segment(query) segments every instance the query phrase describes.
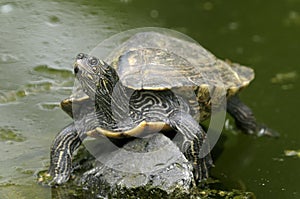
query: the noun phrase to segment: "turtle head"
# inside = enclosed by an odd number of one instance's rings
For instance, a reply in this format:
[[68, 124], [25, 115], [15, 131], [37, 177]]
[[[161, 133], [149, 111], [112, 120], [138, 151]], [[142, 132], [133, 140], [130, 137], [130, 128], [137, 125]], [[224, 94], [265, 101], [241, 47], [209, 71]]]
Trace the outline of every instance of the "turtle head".
[[83, 53], [79, 53], [76, 58], [74, 66], [74, 72], [82, 87], [84, 92], [92, 99], [94, 99], [96, 95], [101, 95], [103, 96], [108, 95], [112, 92], [115, 85], [119, 80], [118, 76], [116, 72], [113, 68], [103, 61], [93, 56], [88, 55]]

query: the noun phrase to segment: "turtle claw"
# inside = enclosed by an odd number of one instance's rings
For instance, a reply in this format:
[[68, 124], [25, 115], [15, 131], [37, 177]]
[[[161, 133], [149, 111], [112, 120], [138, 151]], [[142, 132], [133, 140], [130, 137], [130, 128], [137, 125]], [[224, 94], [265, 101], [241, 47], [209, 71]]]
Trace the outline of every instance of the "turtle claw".
[[42, 184], [40, 185], [48, 186], [52, 187], [56, 185], [60, 185], [68, 181], [70, 175], [63, 174], [59, 174], [55, 176], [52, 176], [49, 171], [41, 171], [37, 173], [37, 183]]
[[66, 182], [69, 178], [69, 176], [67, 175], [59, 175], [53, 176], [47, 171], [40, 171], [42, 172], [38, 172], [37, 177], [37, 181], [40, 185], [41, 184], [45, 186], [49, 186], [52, 187], [56, 185], [60, 185]]
[[207, 155], [207, 156], [199, 160], [200, 162], [200, 164], [193, 164], [194, 172], [194, 177], [196, 182], [199, 183], [203, 181], [203, 180], [207, 180], [209, 177], [209, 168], [213, 167], [212, 159], [211, 159], [210, 155]]
[[70, 176], [70, 174], [57, 174], [57, 175], [52, 178], [52, 179], [48, 184], [49, 186], [60, 185], [65, 183], [69, 180]]
[[193, 171], [195, 182], [196, 180], [196, 184], [198, 184], [203, 181], [207, 179], [208, 179], [209, 176], [207, 166], [206, 167], [205, 163], [201, 163], [201, 165], [193, 165], [194, 171]]
[[37, 183], [48, 186], [52, 186], [50, 184], [53, 179], [51, 175], [46, 171], [40, 171], [36, 173], [37, 177]]
[[278, 138], [280, 135], [277, 131], [273, 130], [262, 124], [261, 124], [259, 125], [258, 126], [257, 135], [258, 137], [265, 136], [269, 137]]

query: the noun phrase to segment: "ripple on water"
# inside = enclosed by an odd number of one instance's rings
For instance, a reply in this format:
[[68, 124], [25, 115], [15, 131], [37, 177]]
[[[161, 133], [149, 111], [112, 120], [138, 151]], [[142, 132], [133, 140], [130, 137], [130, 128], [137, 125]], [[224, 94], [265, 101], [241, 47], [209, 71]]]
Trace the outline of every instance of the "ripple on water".
[[17, 100], [19, 98], [25, 97], [26, 95], [26, 94], [25, 90], [19, 90], [17, 91], [0, 91], [0, 104], [3, 104], [13, 102]]
[[37, 82], [32, 82], [28, 84], [17, 90], [0, 90], [0, 104], [5, 104], [17, 101], [17, 100], [25, 97], [32, 94], [48, 91], [53, 87], [53, 83], [48, 81], [35, 81]]
[[16, 130], [10, 127], [0, 127], [0, 141], [7, 141], [22, 142], [26, 140], [26, 138], [22, 135], [20, 133], [16, 132]]
[[38, 93], [43, 91], [47, 91], [51, 90], [52, 86], [53, 86], [53, 82], [49, 80], [44, 80], [40, 81], [35, 81], [25, 85], [25, 90], [27, 94], [32, 93]]
[[55, 26], [59, 25], [60, 21], [59, 17], [53, 15], [48, 17], [48, 21], [46, 21], [46, 24], [51, 27], [55, 27]]
[[19, 58], [17, 56], [6, 53], [0, 53], [0, 61], [3, 63], [13, 63], [19, 61]]
[[11, 12], [12, 10], [13, 12], [13, 6], [10, 4], [7, 4], [0, 6], [0, 13], [2, 14], [6, 14]]
[[74, 78], [74, 77], [71, 71], [69, 70], [63, 69], [59, 69], [50, 67], [47, 65], [39, 65], [33, 68], [34, 71], [43, 75], [54, 77], [69, 78]]
[[[70, 70], [53, 68], [46, 65], [39, 65], [33, 68], [33, 73], [35, 73], [41, 80], [29, 82], [29, 83], [21, 86], [21, 88], [14, 90], [0, 90], [0, 104], [5, 104], [18, 101], [20, 99], [33, 94], [51, 91], [54, 90], [56, 91], [61, 90], [71, 90], [74, 82], [74, 76]], [[44, 110], [51, 110], [57, 107], [57, 104], [46, 103], [39, 106]]]
[[60, 108], [60, 104], [57, 102], [46, 102], [42, 103], [39, 103], [38, 105], [41, 110], [52, 111], [50, 110], [55, 110]]

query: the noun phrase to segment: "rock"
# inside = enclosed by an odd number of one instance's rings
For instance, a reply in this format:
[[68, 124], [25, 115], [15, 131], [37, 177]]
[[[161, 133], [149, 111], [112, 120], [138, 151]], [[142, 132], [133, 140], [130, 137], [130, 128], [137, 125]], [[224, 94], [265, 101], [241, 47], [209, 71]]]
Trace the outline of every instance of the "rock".
[[154, 134], [153, 136], [145, 138], [138, 138], [129, 142], [122, 147], [112, 152], [100, 155], [98, 153], [96, 166], [92, 169], [84, 173], [80, 183], [87, 189], [92, 189], [104, 197], [109, 193], [124, 188], [129, 189], [143, 187], [148, 188], [146, 189], [158, 188], [169, 193], [173, 191], [177, 188], [185, 191], [189, 190], [194, 180], [191, 165], [176, 145], [168, 138], [162, 134]]

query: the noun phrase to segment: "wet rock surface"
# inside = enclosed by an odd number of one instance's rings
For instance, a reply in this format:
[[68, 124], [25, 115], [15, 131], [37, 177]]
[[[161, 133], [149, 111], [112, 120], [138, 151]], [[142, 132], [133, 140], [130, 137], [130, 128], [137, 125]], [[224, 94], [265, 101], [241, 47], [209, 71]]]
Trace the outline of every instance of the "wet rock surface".
[[[194, 180], [192, 172], [192, 167], [180, 150], [169, 138], [161, 134], [156, 134], [148, 138], [139, 138], [129, 142], [122, 147], [110, 153], [97, 157], [98, 160], [94, 168], [84, 173], [82, 178], [80, 179], [80, 183], [87, 189], [91, 189], [104, 196], [111, 192], [124, 188], [129, 189], [142, 187], [150, 189], [157, 188], [169, 193], [175, 190], [176, 188], [185, 191], [189, 190]], [[106, 160], [101, 160], [101, 158]]]
[[[158, 198], [166, 199], [207, 198], [218, 198], [222, 199], [235, 198], [251, 199], [256, 197], [252, 192], [245, 192], [242, 185], [237, 185], [239, 182], [230, 182], [235, 184], [234, 188], [229, 184], [225, 184], [217, 179], [211, 178], [192, 187], [193, 178], [190, 165], [173, 142], [162, 135], [154, 133], [153, 137], [141, 139], [137, 139], [112, 152], [103, 152], [107, 146], [108, 140], [101, 144], [97, 143], [92, 146], [86, 143], [78, 151], [74, 158], [74, 164], [75, 166], [73, 175], [69, 182], [61, 186], [52, 187], [51, 192], [52, 198], [62, 199], [71, 198], [124, 198], [133, 199], [137, 198], [141, 199]], [[87, 148], [96, 147], [106, 155], [95, 154], [92, 156]], [[96, 156], [99, 161], [94, 161]], [[100, 158], [107, 158], [105, 161]], [[137, 172], [132, 172], [135, 168]], [[139, 157], [138, 154], [144, 154]], [[166, 161], [162, 163], [158, 162]]]

